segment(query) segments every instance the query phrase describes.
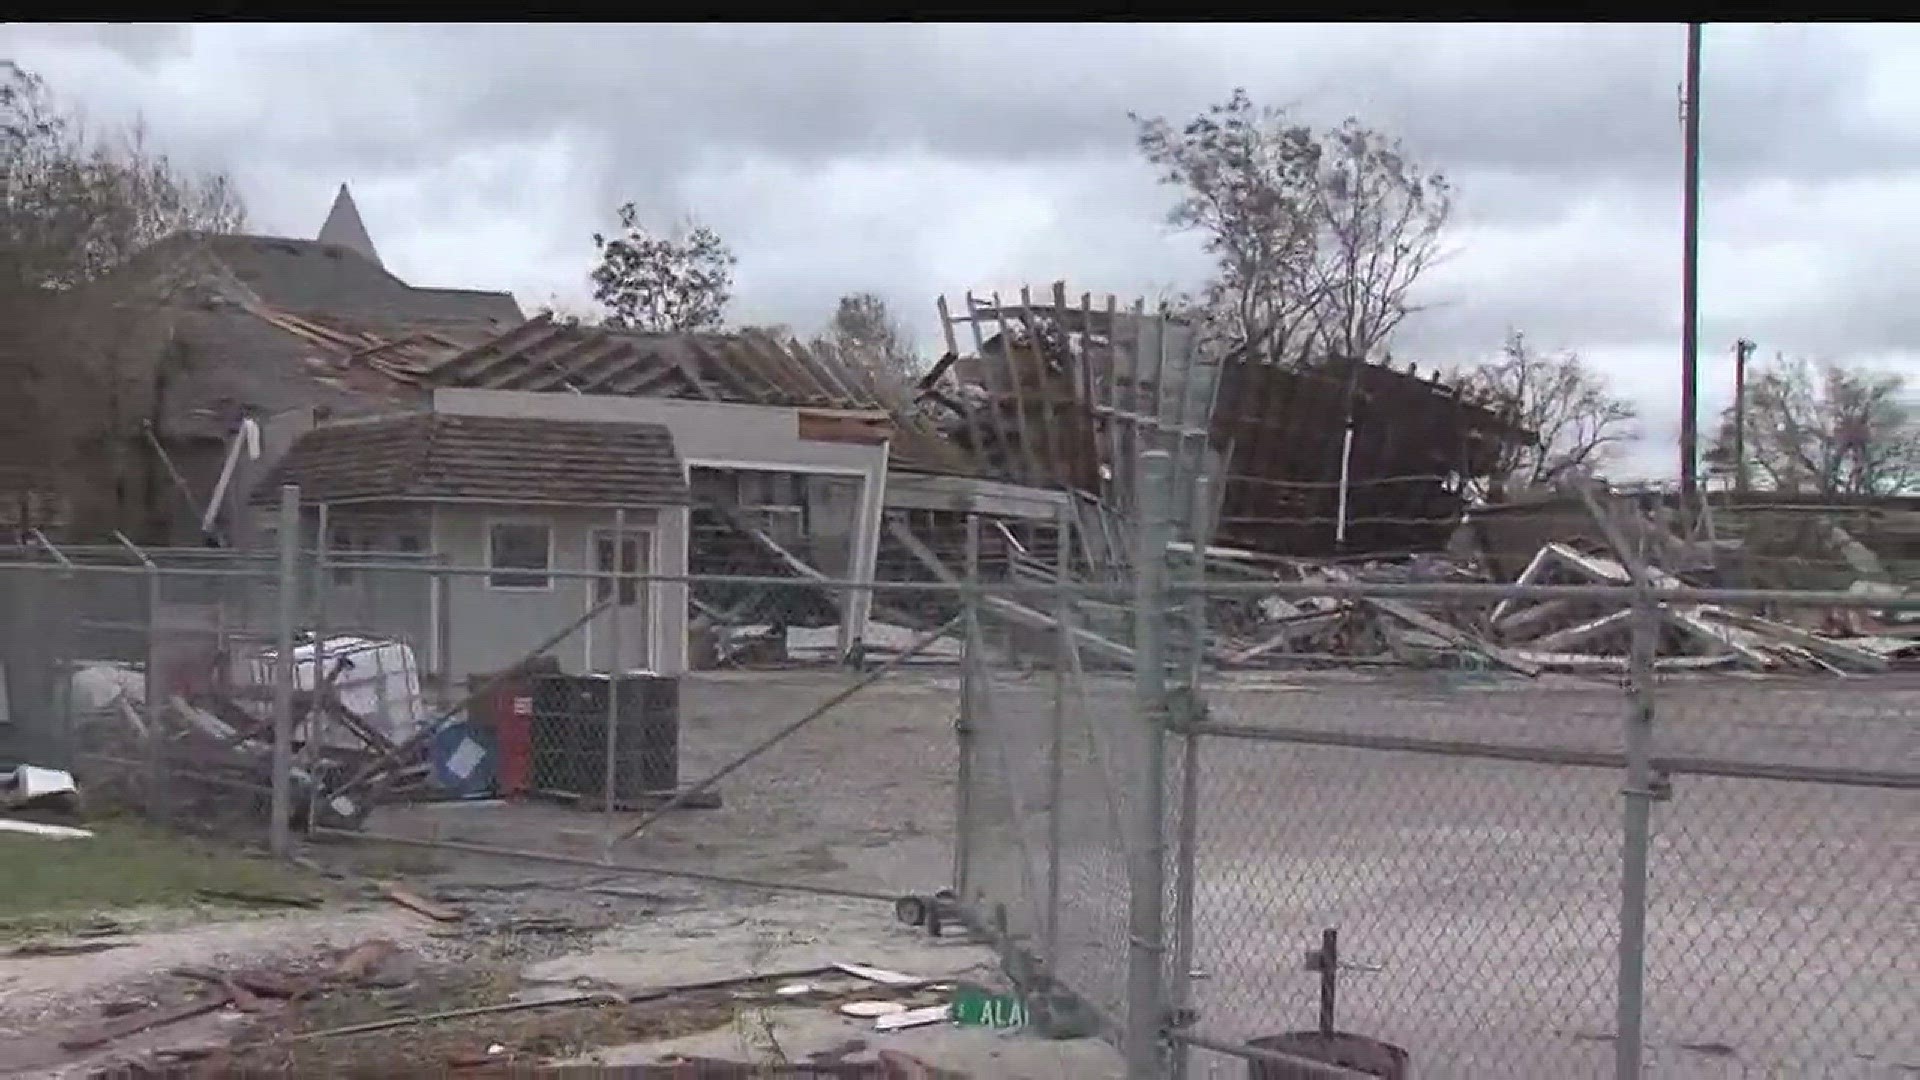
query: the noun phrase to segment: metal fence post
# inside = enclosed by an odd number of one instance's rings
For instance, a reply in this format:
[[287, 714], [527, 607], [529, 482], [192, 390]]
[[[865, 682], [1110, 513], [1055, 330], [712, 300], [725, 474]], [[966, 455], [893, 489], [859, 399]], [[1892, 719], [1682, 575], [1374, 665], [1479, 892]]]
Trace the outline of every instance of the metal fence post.
[[149, 558], [147, 580], [148, 608], [144, 718], [147, 729], [149, 780], [148, 815], [158, 824], [165, 826], [171, 823], [171, 794], [167, 763], [167, 741], [163, 730], [162, 701], [167, 689], [160, 662], [164, 653], [160, 645], [162, 625], [163, 592], [161, 571]]
[[626, 514], [625, 509], [616, 509], [611, 544], [611, 577], [591, 579], [608, 583], [612, 603], [609, 609], [607, 645], [609, 651], [607, 664], [608, 688], [605, 718], [604, 807], [604, 858], [611, 862], [618, 831], [615, 818], [618, 811], [617, 784], [617, 766], [620, 682], [623, 666], [622, 588], [625, 584], [623, 550], [625, 536]]
[[[78, 654], [79, 620], [70, 616], [58, 622], [54, 637], [50, 704], [56, 728], [54, 735], [57, 745], [53, 752], [60, 767], [71, 770], [78, 767], [79, 744], [76, 717], [73, 711], [72, 681], [77, 669]], [[38, 528], [31, 530], [31, 535], [40, 547], [48, 553], [61, 568], [56, 577], [59, 600], [47, 606], [46, 610], [74, 612], [81, 609], [81, 593], [77, 587], [75, 565]]]
[[1639, 1080], [1642, 1073], [1646, 933], [1651, 804], [1655, 796], [1651, 762], [1655, 697], [1654, 657], [1659, 627], [1659, 610], [1643, 581], [1636, 591], [1632, 623], [1629, 688], [1630, 700], [1624, 735], [1625, 765], [1617, 1001], [1616, 1075], [1622, 1080]]
[[1064, 840], [1062, 801], [1064, 793], [1064, 750], [1068, 685], [1067, 678], [1071, 660], [1074, 602], [1064, 589], [1072, 575], [1072, 539], [1071, 508], [1062, 505], [1056, 525], [1056, 581], [1061, 587], [1056, 614], [1058, 634], [1054, 670], [1048, 773], [1048, 813], [1047, 868], [1044, 937], [1044, 961], [1049, 974], [1058, 972], [1061, 889], [1061, 864]]
[[979, 596], [979, 520], [977, 514], [969, 513], [966, 519], [965, 563], [962, 602], [965, 640], [963, 644], [959, 712], [956, 728], [957, 749], [955, 834], [953, 892], [964, 901], [970, 900], [973, 787], [973, 760], [975, 729], [976, 683], [981, 647], [978, 616]]
[[1134, 853], [1129, 893], [1129, 959], [1124, 1048], [1129, 1080], [1157, 1080], [1165, 1075], [1163, 1035], [1168, 1013], [1164, 996], [1165, 835], [1165, 780], [1167, 556], [1171, 518], [1171, 457], [1162, 449], [1141, 454], [1135, 562], [1136, 592], [1135, 689], [1140, 772], [1134, 781], [1136, 788], [1129, 847]]
[[[1190, 723], [1182, 737], [1181, 788], [1174, 858], [1175, 862], [1171, 1020], [1176, 1025], [1190, 1023], [1193, 1017], [1192, 1002], [1195, 875], [1199, 805], [1199, 751], [1202, 737], [1189, 725], [1201, 717], [1190, 715], [1182, 718]], [[1190, 579], [1196, 587], [1187, 604], [1189, 647], [1185, 677], [1186, 702], [1191, 710], [1199, 707], [1198, 691], [1206, 655], [1207, 632], [1207, 598], [1205, 594], [1205, 553], [1212, 534], [1207, 522], [1211, 506], [1209, 479], [1203, 474], [1195, 476], [1189, 533], [1193, 548]], [[1191, 1047], [1182, 1041], [1171, 1048], [1170, 1077], [1184, 1080], [1190, 1069]]]
[[[330, 516], [328, 504], [322, 503], [317, 508], [313, 565], [311, 574], [313, 615], [312, 640], [315, 677], [314, 696], [305, 720], [303, 764], [310, 778], [318, 778], [325, 749], [325, 735], [331, 728], [330, 714], [322, 696], [322, 688], [334, 685], [328, 677], [327, 624], [330, 612], [328, 600], [332, 585], [329, 550], [330, 538]], [[321, 784], [309, 783], [306, 816], [306, 829], [310, 831], [318, 824]]]
[[430, 615], [434, 622], [432, 637], [434, 644], [434, 666], [440, 691], [449, 701], [456, 693], [452, 660], [452, 632], [451, 599], [447, 576], [443, 568], [449, 560], [443, 553], [434, 555], [436, 568], [431, 577]]
[[148, 817], [157, 824], [168, 825], [171, 819], [166, 762], [166, 742], [162, 728], [162, 711], [160, 699], [165, 692], [164, 676], [159, 673], [162, 651], [159, 646], [163, 592], [159, 565], [121, 532], [116, 530], [113, 534], [115, 540], [138, 560], [147, 572], [145, 576], [147, 617], [142, 721], [145, 727], [147, 781], [146, 810]]
[[299, 488], [292, 484], [282, 486], [278, 520], [278, 605], [276, 635], [270, 825], [270, 849], [275, 856], [285, 857], [291, 854], [290, 826], [294, 683], [296, 672], [293, 653], [299, 582], [296, 566], [300, 549]]

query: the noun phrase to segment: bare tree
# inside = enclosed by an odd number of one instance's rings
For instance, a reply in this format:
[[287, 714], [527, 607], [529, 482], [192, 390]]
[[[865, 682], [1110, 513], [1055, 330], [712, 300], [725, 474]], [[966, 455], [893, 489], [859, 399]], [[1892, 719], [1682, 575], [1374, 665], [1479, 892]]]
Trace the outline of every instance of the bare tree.
[[0, 374], [17, 404], [0, 438], [0, 489], [6, 490], [6, 512], [23, 526], [37, 518], [36, 503], [60, 495], [77, 473], [117, 489], [126, 478], [129, 456], [122, 452], [158, 399], [154, 387], [169, 338], [165, 304], [197, 245], [159, 243], [180, 234], [231, 231], [245, 226], [245, 206], [228, 177], [184, 170], [150, 145], [143, 125], [94, 139], [75, 118], [56, 106], [43, 80], [10, 62], [0, 60], [0, 315], [9, 329], [0, 339]]
[[1499, 358], [1456, 374], [1456, 380], [1469, 398], [1508, 417], [1516, 426], [1537, 435], [1536, 443], [1507, 442], [1491, 481], [1496, 499], [1511, 489], [1549, 486], [1579, 472], [1603, 467], [1617, 449], [1637, 439], [1637, 410], [1630, 401], [1611, 392], [1603, 375], [1589, 368], [1574, 351], [1546, 355], [1530, 347], [1518, 330], [1509, 334]]
[[1441, 235], [1451, 211], [1451, 189], [1444, 177], [1413, 163], [1400, 142], [1352, 120], [1319, 134], [1278, 107], [1254, 105], [1242, 88], [1177, 130], [1164, 119], [1132, 115], [1139, 150], [1162, 171], [1161, 180], [1184, 191], [1168, 217], [1173, 226], [1202, 232], [1206, 248], [1216, 258], [1216, 274], [1202, 298], [1218, 336], [1229, 346], [1288, 360], [1318, 354], [1365, 358], [1374, 354], [1415, 307], [1408, 296], [1414, 284], [1442, 256]]
[[[1898, 374], [1851, 368], [1837, 363], [1776, 359], [1775, 363], [1750, 374], [1747, 386], [1745, 447], [1750, 476], [1760, 486], [1777, 491], [1841, 495], [1910, 493], [1920, 479], [1920, 419], [1905, 402], [1905, 378]], [[1711, 471], [1728, 477], [1737, 471], [1734, 453], [1734, 409], [1724, 411], [1718, 435], [1705, 456]]]
[[921, 366], [910, 333], [893, 314], [882, 297], [872, 292], [857, 292], [842, 297], [824, 333], [815, 340], [815, 346], [825, 344], [848, 362], [866, 365], [875, 371], [903, 382], [913, 380]]
[[1442, 257], [1441, 234], [1451, 212], [1451, 187], [1441, 173], [1424, 173], [1408, 156], [1400, 141], [1367, 128], [1352, 118], [1325, 134], [1315, 209], [1318, 223], [1308, 294], [1320, 298], [1315, 320], [1321, 350], [1339, 357], [1368, 358], [1384, 345], [1406, 316], [1420, 309], [1409, 300], [1409, 292], [1423, 274]]
[[591, 273], [595, 299], [609, 310], [604, 323], [610, 326], [662, 332], [679, 332], [718, 329], [731, 296], [732, 274], [737, 259], [716, 232], [690, 222], [669, 236], [658, 235], [643, 226], [633, 203], [626, 203], [618, 211], [623, 235], [610, 238], [596, 232], [593, 238], [601, 260]]
[[546, 317], [556, 324], [570, 326], [599, 326], [604, 316], [601, 311], [579, 305], [560, 297], [556, 294], [550, 294], [548, 300], [535, 308], [534, 317]]

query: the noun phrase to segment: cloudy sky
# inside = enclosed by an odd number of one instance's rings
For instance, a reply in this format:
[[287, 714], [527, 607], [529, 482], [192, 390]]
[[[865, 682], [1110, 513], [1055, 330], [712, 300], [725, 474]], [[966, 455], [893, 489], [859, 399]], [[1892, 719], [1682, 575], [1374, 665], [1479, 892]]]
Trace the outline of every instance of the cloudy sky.
[[[1073, 289], [1133, 296], [1196, 283], [1208, 269], [1194, 242], [1163, 224], [1171, 196], [1133, 150], [1128, 110], [1183, 119], [1239, 86], [1321, 123], [1352, 115], [1397, 134], [1459, 189], [1451, 260], [1421, 284], [1427, 310], [1403, 328], [1394, 355], [1444, 365], [1490, 354], [1511, 325], [1546, 347], [1579, 349], [1640, 403], [1648, 420], [1633, 471], [1672, 475], [1678, 411], [1681, 131], [1676, 110], [1685, 38], [1681, 26], [1469, 25], [466, 26], [213, 24], [190, 26], [0, 26], [0, 48], [101, 124], [143, 115], [156, 141], [181, 161], [231, 171], [247, 196], [257, 232], [313, 236], [339, 183], [349, 182], [387, 265], [415, 284], [512, 289], [527, 308], [555, 297], [584, 304], [592, 236], [627, 199], [661, 227], [695, 213], [737, 250], [736, 320], [817, 328], [842, 292], [868, 288], [886, 296], [934, 352], [936, 294], [1067, 280]], [[1762, 350], [1901, 367], [1920, 353], [1920, 25], [1711, 26], [1706, 33], [1703, 101], [1702, 394], [1709, 411], [1730, 397], [1732, 341], [1746, 335]]]

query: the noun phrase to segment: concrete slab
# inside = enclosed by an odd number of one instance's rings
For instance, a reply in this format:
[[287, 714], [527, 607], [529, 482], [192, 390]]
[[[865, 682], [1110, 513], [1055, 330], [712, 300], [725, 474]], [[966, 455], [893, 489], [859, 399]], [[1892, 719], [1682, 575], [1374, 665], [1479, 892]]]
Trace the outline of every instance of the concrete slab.
[[597, 935], [588, 951], [535, 964], [526, 969], [523, 976], [532, 983], [592, 986], [627, 991], [851, 962], [886, 968], [926, 978], [991, 978], [998, 965], [991, 951], [956, 937], [932, 938], [895, 921], [888, 906], [877, 902], [806, 896], [785, 896], [732, 906], [667, 913]]

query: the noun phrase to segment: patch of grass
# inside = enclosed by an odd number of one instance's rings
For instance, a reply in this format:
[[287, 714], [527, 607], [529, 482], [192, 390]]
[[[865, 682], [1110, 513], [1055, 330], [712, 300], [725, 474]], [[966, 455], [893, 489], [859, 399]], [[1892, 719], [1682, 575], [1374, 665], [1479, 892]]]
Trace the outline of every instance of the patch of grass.
[[202, 889], [297, 897], [320, 896], [314, 877], [293, 866], [243, 853], [235, 847], [165, 832], [134, 820], [89, 821], [94, 838], [55, 840], [0, 832], [0, 865], [7, 868], [5, 886], [0, 888], [0, 939], [64, 931], [120, 909], [222, 907], [256, 911], [291, 910], [208, 899], [199, 894]]

